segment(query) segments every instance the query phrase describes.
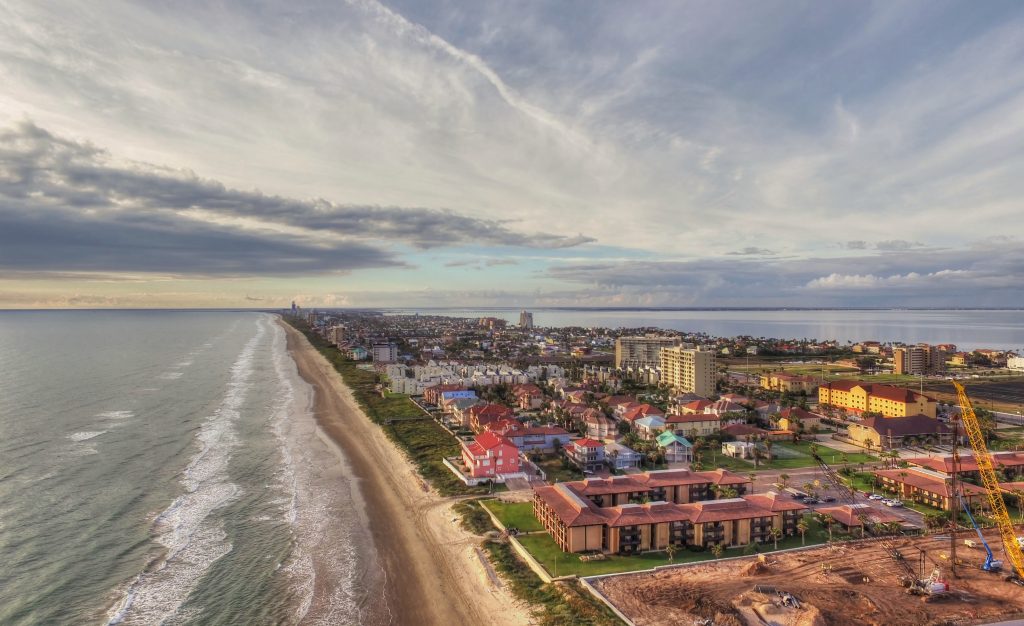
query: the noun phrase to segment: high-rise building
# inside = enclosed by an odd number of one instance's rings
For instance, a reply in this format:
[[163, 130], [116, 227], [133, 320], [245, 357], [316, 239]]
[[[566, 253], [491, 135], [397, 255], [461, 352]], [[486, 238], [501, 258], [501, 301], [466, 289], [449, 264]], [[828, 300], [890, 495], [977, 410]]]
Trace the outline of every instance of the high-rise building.
[[378, 362], [396, 362], [398, 359], [397, 345], [393, 343], [375, 343], [372, 347], [372, 353], [373, 361]]
[[619, 337], [616, 341], [615, 348], [615, 367], [619, 369], [651, 367], [656, 367], [660, 364], [661, 356], [661, 349], [679, 346], [681, 342], [678, 337], [669, 337], [653, 335], [646, 336]]
[[525, 310], [522, 310], [520, 314], [519, 321], [519, 327], [526, 329], [530, 329], [534, 328], [533, 313]]
[[716, 389], [715, 356], [714, 352], [677, 346], [662, 348], [660, 354], [660, 363], [662, 372], [661, 381], [669, 385], [677, 392], [691, 392], [704, 397], [709, 397], [715, 393]]
[[933, 346], [923, 343], [913, 346], [898, 347], [893, 349], [894, 373], [901, 374], [918, 375], [930, 372], [936, 372], [944, 370], [944, 356], [937, 346]]

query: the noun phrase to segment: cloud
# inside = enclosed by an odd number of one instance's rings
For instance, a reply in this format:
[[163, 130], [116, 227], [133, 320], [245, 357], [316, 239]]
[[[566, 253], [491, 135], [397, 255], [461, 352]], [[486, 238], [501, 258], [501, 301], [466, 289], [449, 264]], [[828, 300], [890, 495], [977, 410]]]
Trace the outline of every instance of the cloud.
[[215, 217], [242, 219], [354, 238], [407, 242], [421, 248], [464, 244], [514, 246], [537, 248], [564, 248], [594, 241], [582, 235], [571, 237], [542, 233], [525, 234], [511, 231], [503, 221], [488, 220], [458, 215], [451, 211], [413, 208], [341, 205], [324, 200], [305, 201], [230, 189], [215, 181], [200, 178], [189, 172], [176, 171], [145, 164], [136, 164], [132, 168], [115, 166], [107, 154], [93, 146], [58, 137], [31, 123], [26, 122], [0, 133], [0, 143], [9, 146], [0, 152], [4, 195], [22, 200], [94, 210], [170, 211], [175, 212], [200, 211]]
[[773, 254], [775, 253], [771, 250], [753, 246], [749, 246], [737, 251], [729, 252], [728, 255], [737, 256], [761, 256]]
[[884, 251], [889, 251], [906, 250], [917, 247], [921, 247], [924, 245], [919, 242], [912, 242], [904, 240], [886, 240], [884, 241], [880, 241], [875, 244], [876, 249]]
[[854, 240], [846, 242], [845, 247], [851, 250], [862, 250], [867, 249], [868, 245], [866, 241], [860, 240]]
[[925, 274], [920, 274], [913, 272], [882, 277], [871, 274], [859, 275], [852, 275], [835, 273], [809, 281], [806, 286], [809, 289], [870, 289], [893, 288], [901, 289], [914, 288], [922, 286], [952, 288], [951, 281], [958, 280], [968, 280], [974, 277], [974, 273], [967, 270], [939, 270], [941, 271]]

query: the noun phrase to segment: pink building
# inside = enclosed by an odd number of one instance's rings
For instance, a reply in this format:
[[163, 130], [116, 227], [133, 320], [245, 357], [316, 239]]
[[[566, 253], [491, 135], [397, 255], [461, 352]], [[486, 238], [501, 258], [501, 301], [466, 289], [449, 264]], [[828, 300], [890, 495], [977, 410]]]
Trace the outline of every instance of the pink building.
[[493, 478], [500, 475], [520, 473], [520, 461], [517, 447], [507, 438], [492, 432], [485, 432], [475, 437], [474, 442], [462, 442], [462, 455], [467, 474], [473, 478]]

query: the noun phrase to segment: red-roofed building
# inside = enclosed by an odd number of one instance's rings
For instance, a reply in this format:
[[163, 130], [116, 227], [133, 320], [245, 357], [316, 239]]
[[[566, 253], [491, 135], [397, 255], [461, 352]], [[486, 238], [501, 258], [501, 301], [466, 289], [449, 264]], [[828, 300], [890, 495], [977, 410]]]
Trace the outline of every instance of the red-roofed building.
[[425, 402], [434, 405], [439, 405], [441, 400], [441, 394], [450, 391], [465, 391], [467, 387], [457, 384], [439, 384], [425, 388], [423, 394]]
[[721, 422], [718, 416], [700, 413], [698, 414], [670, 415], [665, 419], [666, 427], [671, 429], [675, 433], [693, 439], [699, 436], [706, 436], [719, 432], [721, 426]]
[[603, 442], [587, 438], [581, 438], [573, 441], [564, 446], [564, 450], [567, 457], [572, 463], [582, 470], [589, 472], [596, 471], [604, 467], [606, 462], [604, 446]]
[[472, 442], [462, 442], [462, 458], [468, 475], [472, 478], [495, 478], [501, 475], [514, 474], [520, 473], [520, 461], [517, 447], [507, 438], [492, 432], [486, 432], [476, 436]]
[[625, 421], [633, 422], [644, 417], [655, 416], [664, 416], [664, 412], [660, 409], [647, 403], [634, 406], [625, 411], [622, 417]]
[[571, 440], [572, 435], [563, 428], [555, 426], [540, 426], [536, 427], [524, 427], [505, 433], [505, 437], [514, 443], [518, 449], [523, 450], [555, 451]]
[[471, 407], [468, 412], [469, 419], [468, 424], [473, 431], [479, 433], [483, 432], [487, 424], [497, 421], [514, 418], [514, 411], [510, 408], [506, 406], [497, 404], [482, 404]]
[[542, 406], [544, 397], [542, 390], [536, 385], [532, 384], [521, 384], [513, 387], [511, 391], [513, 396], [516, 400], [517, 405], [520, 409], [527, 410], [539, 409]]
[[855, 380], [841, 380], [825, 383], [819, 387], [819, 403], [840, 408], [850, 413], [859, 414], [867, 412], [877, 413], [885, 417], [903, 417], [921, 414], [934, 419], [936, 415], [936, 400], [930, 397], [905, 388], [864, 382]]
[[708, 406], [714, 404], [709, 400], [697, 400], [681, 405], [680, 410], [681, 414], [685, 415], [698, 414], [703, 414]]

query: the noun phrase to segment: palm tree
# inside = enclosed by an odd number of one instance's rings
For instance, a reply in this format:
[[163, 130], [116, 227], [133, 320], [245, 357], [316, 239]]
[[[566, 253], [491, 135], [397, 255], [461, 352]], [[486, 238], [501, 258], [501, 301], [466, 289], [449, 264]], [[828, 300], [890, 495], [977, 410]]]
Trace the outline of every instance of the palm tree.
[[751, 487], [751, 493], [753, 494], [755, 490], [754, 491], [754, 486], [757, 475], [757, 474], [753, 472], [749, 472], [751, 473], [748, 473], [748, 478], [750, 479]]
[[806, 545], [805, 542], [805, 534], [809, 529], [809, 525], [805, 519], [801, 518], [798, 523], [796, 527], [801, 536], [802, 545]]
[[788, 474], [782, 472], [779, 476], [779, 483], [782, 489], [784, 489], [788, 486], [788, 482], [790, 478]]
[[724, 548], [721, 543], [717, 543], [712, 545], [711, 550], [712, 553], [716, 559], [720, 558], [724, 552]]
[[773, 442], [770, 438], [765, 440], [765, 446], [767, 453], [767, 459], [770, 464], [772, 461], [772, 452]]
[[781, 528], [773, 527], [770, 532], [770, 535], [773, 540], [774, 546], [774, 550], [778, 551], [778, 540], [782, 537], [783, 533]]
[[810, 482], [808, 482], [803, 485], [803, 490], [807, 493], [811, 495], [813, 495], [814, 489], [814, 484]]
[[668, 561], [671, 563], [674, 559], [674, 555], [678, 552], [680, 548], [677, 544], [670, 543], [670, 544], [666, 546], [665, 551], [668, 557]]
[[833, 541], [832, 526], [835, 520], [831, 514], [827, 514], [822, 517], [822, 521], [826, 526], [828, 531], [829, 539], [830, 544]]

